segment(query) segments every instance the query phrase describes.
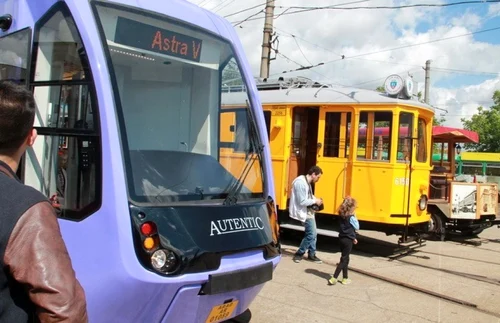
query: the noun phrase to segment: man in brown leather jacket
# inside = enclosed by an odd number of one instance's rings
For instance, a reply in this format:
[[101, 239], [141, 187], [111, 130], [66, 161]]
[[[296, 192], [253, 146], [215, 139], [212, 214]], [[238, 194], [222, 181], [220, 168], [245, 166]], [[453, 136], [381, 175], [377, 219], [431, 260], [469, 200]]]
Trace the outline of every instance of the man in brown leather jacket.
[[88, 322], [85, 295], [82, 287], [76, 278], [69, 255], [62, 237], [54, 209], [45, 196], [38, 191], [21, 183], [15, 174], [19, 166], [19, 162], [27, 147], [32, 146], [37, 135], [36, 131], [33, 127], [35, 114], [35, 104], [32, 93], [23, 87], [0, 80], [0, 264], [3, 269], [0, 273], [0, 323], [34, 322], [70, 322], [75, 323]]

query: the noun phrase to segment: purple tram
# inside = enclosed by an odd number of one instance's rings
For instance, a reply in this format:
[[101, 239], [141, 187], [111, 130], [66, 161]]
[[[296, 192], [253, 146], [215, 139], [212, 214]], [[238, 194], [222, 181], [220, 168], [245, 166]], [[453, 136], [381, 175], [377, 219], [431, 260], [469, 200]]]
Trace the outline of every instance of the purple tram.
[[[24, 157], [19, 174], [24, 182], [46, 194], [58, 211], [61, 229], [77, 275], [86, 293], [90, 322], [221, 322], [246, 314], [251, 303], [267, 281], [271, 280], [281, 254], [276, 221], [273, 180], [267, 131], [256, 87], [240, 43], [232, 26], [220, 17], [183, 0], [157, 1], [122, 0], [112, 1], [0, 0], [0, 79], [8, 79], [27, 86], [33, 91], [37, 105], [35, 126], [40, 136]], [[245, 111], [231, 127], [233, 137], [221, 139], [221, 123], [222, 87], [228, 84], [245, 86], [247, 97]], [[227, 149], [239, 152], [232, 157]]]

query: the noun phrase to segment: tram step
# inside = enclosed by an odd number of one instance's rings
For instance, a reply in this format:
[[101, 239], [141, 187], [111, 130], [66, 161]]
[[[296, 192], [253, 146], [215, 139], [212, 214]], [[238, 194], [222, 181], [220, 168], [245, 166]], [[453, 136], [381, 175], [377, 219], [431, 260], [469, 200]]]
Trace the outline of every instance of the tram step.
[[[338, 237], [338, 232], [330, 230], [321, 229], [317, 229], [317, 233], [320, 235], [322, 235], [332, 237]], [[282, 228], [300, 231], [304, 231], [304, 227], [299, 225], [287, 224], [280, 224], [280, 228]]]

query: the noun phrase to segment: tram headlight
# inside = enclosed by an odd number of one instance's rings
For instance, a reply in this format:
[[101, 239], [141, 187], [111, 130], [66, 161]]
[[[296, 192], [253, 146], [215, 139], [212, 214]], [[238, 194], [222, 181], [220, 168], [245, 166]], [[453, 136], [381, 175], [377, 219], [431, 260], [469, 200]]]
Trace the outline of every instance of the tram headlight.
[[419, 208], [422, 212], [423, 211], [425, 210], [427, 206], [428, 200], [427, 196], [424, 194], [423, 193], [420, 197], [419, 202]]
[[154, 269], [164, 273], [169, 273], [173, 272], [177, 268], [178, 264], [177, 258], [174, 252], [164, 249], [159, 249], [154, 252], [151, 257], [151, 263]]

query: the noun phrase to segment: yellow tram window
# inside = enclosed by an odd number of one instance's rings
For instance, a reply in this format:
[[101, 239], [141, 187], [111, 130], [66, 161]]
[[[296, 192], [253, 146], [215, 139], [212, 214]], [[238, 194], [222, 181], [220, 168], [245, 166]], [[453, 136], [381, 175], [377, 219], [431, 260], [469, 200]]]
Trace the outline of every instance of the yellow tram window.
[[324, 151], [323, 156], [328, 157], [343, 158], [347, 156], [349, 147], [348, 142], [349, 138], [348, 133], [351, 117], [351, 112], [327, 112], [325, 115]]
[[263, 111], [265, 120], [266, 127], [267, 133], [270, 142], [270, 138], [271, 120], [271, 111]]
[[351, 126], [352, 116], [351, 118], [351, 113], [347, 113], [346, 122], [346, 128], [345, 126], [346, 131], [345, 148], [345, 157], [347, 158], [349, 157], [350, 143], [351, 137], [350, 139]]
[[357, 151], [356, 155], [357, 159], [365, 159], [366, 153], [367, 153], [366, 148], [367, 141], [368, 127], [368, 112], [361, 112], [360, 115], [358, 136]]
[[412, 113], [405, 112], [401, 112], [399, 118], [398, 148], [397, 155], [397, 161], [408, 161], [410, 156], [411, 140], [412, 140], [414, 116]]
[[325, 115], [325, 122], [324, 151], [323, 155], [326, 157], [339, 157], [340, 140], [341, 126], [341, 117], [342, 113], [338, 112], [327, 112]]
[[420, 162], [425, 163], [427, 160], [427, 124], [425, 120], [419, 117], [418, 122], [418, 130], [417, 151], [417, 162]]
[[325, 146], [323, 155], [326, 157], [338, 157], [343, 158], [348, 155], [349, 144], [348, 143], [349, 138], [348, 135], [348, 131], [351, 120], [351, 112], [327, 112], [325, 115], [325, 135], [324, 142]]
[[392, 112], [388, 111], [368, 112], [362, 111], [360, 115], [358, 134], [357, 158], [360, 159], [383, 161], [389, 161], [391, 149], [391, 136], [393, 124], [393, 117]]

